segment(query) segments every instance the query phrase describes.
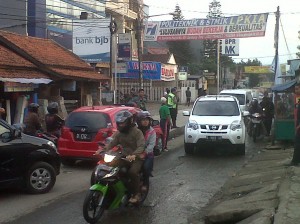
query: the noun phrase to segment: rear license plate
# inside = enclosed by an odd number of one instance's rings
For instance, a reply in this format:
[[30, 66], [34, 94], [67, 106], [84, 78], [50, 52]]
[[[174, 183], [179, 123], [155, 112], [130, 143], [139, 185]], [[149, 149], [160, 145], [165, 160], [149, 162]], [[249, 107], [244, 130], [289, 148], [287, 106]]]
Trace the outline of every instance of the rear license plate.
[[222, 140], [222, 136], [208, 136], [205, 138], [209, 141], [217, 141]]
[[82, 133], [75, 133], [75, 139], [81, 141], [87, 141], [91, 140], [91, 135], [90, 134]]

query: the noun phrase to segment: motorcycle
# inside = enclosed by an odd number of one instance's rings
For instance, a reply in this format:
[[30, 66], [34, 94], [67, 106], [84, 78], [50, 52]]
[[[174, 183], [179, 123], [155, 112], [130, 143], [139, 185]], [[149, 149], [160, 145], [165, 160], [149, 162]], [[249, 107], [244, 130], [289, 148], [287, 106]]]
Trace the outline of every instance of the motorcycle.
[[[118, 150], [114, 149], [109, 152], [102, 153], [103, 160], [99, 161], [91, 176], [91, 183], [92, 185], [86, 195], [83, 205], [83, 215], [85, 220], [89, 223], [96, 223], [103, 215], [104, 211], [117, 209], [123, 207], [130, 206], [129, 199], [131, 195], [126, 186], [128, 182], [126, 177], [127, 169], [126, 167], [117, 167], [113, 166], [114, 162], [118, 160], [124, 160], [129, 163], [130, 163], [122, 153]], [[147, 197], [148, 193], [149, 186], [146, 186], [148, 190], [144, 191], [141, 190], [141, 199], [136, 205], [141, 205]], [[140, 175], [140, 186], [142, 189], [143, 183], [143, 173], [141, 170]]]
[[255, 114], [251, 114], [250, 119], [250, 135], [252, 136], [253, 140], [253, 142], [256, 142], [257, 138], [263, 134], [263, 115], [259, 113], [253, 113]]

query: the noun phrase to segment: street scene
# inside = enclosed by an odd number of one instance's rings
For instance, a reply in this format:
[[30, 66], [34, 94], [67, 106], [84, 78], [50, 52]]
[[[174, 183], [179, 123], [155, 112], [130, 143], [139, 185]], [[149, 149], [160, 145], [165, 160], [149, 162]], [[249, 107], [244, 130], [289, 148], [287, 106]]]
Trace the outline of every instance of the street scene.
[[204, 0], [200, 2], [188, 0], [111, 0], [12, 0], [0, 2], [0, 224], [100, 223], [183, 224], [300, 224], [300, 177], [300, 22], [300, 14], [294, 6], [294, 0], [237, 1], [225, 0]]

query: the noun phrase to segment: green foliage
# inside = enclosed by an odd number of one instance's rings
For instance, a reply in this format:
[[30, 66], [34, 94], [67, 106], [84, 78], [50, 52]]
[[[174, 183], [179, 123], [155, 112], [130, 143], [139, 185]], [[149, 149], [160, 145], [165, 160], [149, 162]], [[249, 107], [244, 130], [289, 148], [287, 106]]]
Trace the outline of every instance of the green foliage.
[[[300, 52], [296, 52], [298, 53], [296, 53], [296, 54], [299, 59], [300, 57]], [[298, 31], [298, 37], [300, 40], [300, 31]], [[300, 51], [300, 44], [299, 46], [298, 44], [297, 49]]]
[[[256, 58], [252, 60], [248, 59], [245, 63], [243, 60], [235, 65], [238, 67], [253, 66], [262, 66], [262, 63]], [[257, 87], [260, 81], [259, 76], [259, 74], [250, 74], [252, 75], [248, 75], [249, 79], [249, 88]]]

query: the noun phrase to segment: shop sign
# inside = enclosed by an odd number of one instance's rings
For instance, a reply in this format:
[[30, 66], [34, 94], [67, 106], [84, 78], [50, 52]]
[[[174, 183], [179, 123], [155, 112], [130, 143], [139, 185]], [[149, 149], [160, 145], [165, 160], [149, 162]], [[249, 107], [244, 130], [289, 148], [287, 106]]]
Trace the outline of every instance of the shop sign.
[[34, 89], [36, 85], [31, 83], [25, 83], [9, 82], [5, 82], [4, 85], [4, 92], [25, 92], [34, 91]]
[[175, 65], [168, 65], [162, 64], [161, 73], [161, 80], [166, 81], [174, 81], [175, 79]]

